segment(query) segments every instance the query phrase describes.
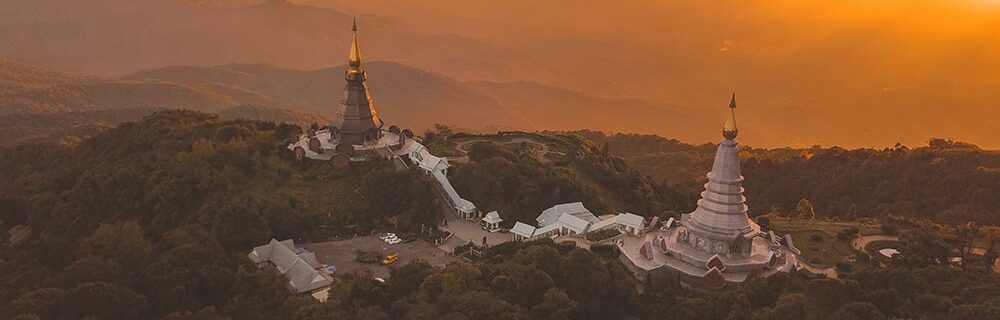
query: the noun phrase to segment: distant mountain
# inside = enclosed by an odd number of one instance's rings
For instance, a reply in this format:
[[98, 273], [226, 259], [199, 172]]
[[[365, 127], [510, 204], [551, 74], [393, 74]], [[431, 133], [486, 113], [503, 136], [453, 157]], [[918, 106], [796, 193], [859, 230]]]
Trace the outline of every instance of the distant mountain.
[[122, 122], [139, 120], [156, 109], [118, 109], [120, 110], [74, 111], [47, 114], [39, 113], [16, 113], [0, 115], [0, 146], [4, 146], [24, 144], [50, 143], [71, 145], [117, 125]]
[[[13, 113], [0, 116], [0, 146], [6, 146], [26, 144], [49, 143], [72, 145], [124, 122], [141, 120], [154, 112], [163, 109], [147, 108], [125, 108], [109, 110], [86, 110], [51, 113]], [[240, 118], [292, 123], [306, 126], [312, 123], [326, 123], [328, 119], [285, 110], [251, 105], [240, 105], [215, 112], [219, 117], [225, 120]]]
[[[161, 81], [108, 80], [64, 74], [35, 68], [18, 64], [0, 62], [0, 115], [21, 112], [50, 113], [72, 111], [137, 108], [178, 108], [216, 111], [240, 104], [229, 97], [234, 92], [227, 92], [224, 88], [196, 87]], [[267, 101], [251, 101], [265, 103]]]
[[[680, 112], [674, 106], [633, 99], [609, 99], [590, 96], [582, 93], [528, 82], [505, 83], [487, 82], [463, 82], [438, 74], [391, 62], [371, 62], [365, 64], [369, 79], [368, 84], [381, 117], [389, 123], [422, 131], [438, 123], [476, 131], [486, 131], [502, 129], [543, 130], [570, 130], [588, 128], [599, 130], [656, 133], [666, 132], [683, 139], [693, 136], [684, 127], [706, 125], [712, 121]], [[211, 88], [217, 93], [236, 101], [266, 105], [329, 117], [342, 98], [344, 66], [308, 71], [288, 70], [265, 65], [243, 65], [210, 67], [172, 67], [143, 71], [127, 76], [122, 80], [144, 82], [165, 82], [199, 88]]]
[[246, 119], [268, 120], [270, 121], [290, 123], [307, 126], [313, 123], [325, 123], [330, 122], [328, 118], [292, 111], [255, 105], [245, 104], [221, 110], [215, 113], [225, 120], [241, 118]]
[[[207, 66], [266, 63], [285, 68], [316, 70], [344, 62], [352, 18], [357, 16], [361, 29], [361, 40], [367, 60], [391, 61], [442, 74], [459, 81], [530, 82], [581, 92], [588, 96], [651, 101], [678, 106], [690, 114], [717, 115], [725, 110], [730, 92], [737, 92], [744, 111], [739, 114], [746, 144], [773, 146], [841, 145], [850, 147], [921, 143], [933, 135], [976, 142], [986, 148], [998, 149], [996, 110], [991, 106], [999, 99], [1000, 43], [992, 40], [1000, 28], [1000, 10], [987, 9], [986, 1], [937, 1], [914, 7], [907, 1], [883, 0], [824, 1], [803, 6], [800, 1], [679, 1], [639, 0], [625, 7], [610, 1], [378, 0], [87, 0], [4, 0], [0, 8], [0, 58], [105, 77], [117, 77], [147, 69], [179, 65]], [[688, 126], [692, 142], [716, 142], [718, 117], [707, 126]], [[674, 137], [673, 119], [659, 117], [666, 127], [654, 133]], [[632, 132], [632, 125], [615, 127], [615, 131]]]
[[[11, 63], [0, 64], [4, 75], [0, 80], [0, 115], [25, 112], [44, 113], [144, 108], [149, 109], [181, 108], [215, 112], [223, 116], [250, 115], [254, 118], [302, 123], [325, 122], [342, 99], [344, 66], [308, 71], [284, 69], [266, 65], [233, 64], [214, 67], [177, 66], [141, 71], [116, 80], [109, 80], [63, 74]], [[367, 62], [365, 66], [377, 110], [388, 123], [423, 131], [438, 123], [473, 131], [491, 131], [511, 129], [534, 130], [572, 130], [585, 128], [598, 130], [655, 133], [669, 132], [682, 139], [693, 130], [680, 130], [687, 126], [710, 123], [677, 111], [671, 106], [639, 100], [597, 98], [582, 93], [531, 83], [461, 82], [442, 75], [391, 62]]]
[[[331, 9], [295, 4], [285, 0], [236, 1], [216, 0], [162, 0], [150, 1], [116, 0], [67, 1], [57, 0], [5, 0], [0, 15], [0, 56], [25, 62], [103, 76], [119, 76], [145, 69], [174, 65], [217, 65], [229, 63], [269, 63], [289, 68], [316, 69], [346, 61], [353, 15]], [[535, 72], [543, 67], [532, 61], [531, 53], [503, 48], [445, 31], [441, 33], [422, 30], [395, 18], [376, 15], [358, 16], [366, 59], [396, 61], [430, 70], [440, 70], [460, 79], [509, 81], [515, 79], [541, 80], [546, 76]]]

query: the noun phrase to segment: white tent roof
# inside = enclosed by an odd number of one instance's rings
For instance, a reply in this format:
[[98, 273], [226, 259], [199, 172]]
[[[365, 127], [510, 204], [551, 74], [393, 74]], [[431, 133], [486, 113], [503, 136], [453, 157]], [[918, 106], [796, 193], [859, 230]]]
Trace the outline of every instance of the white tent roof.
[[305, 252], [298, 255], [304, 261], [311, 267], [314, 269], [318, 268], [322, 266], [317, 260], [315, 252]]
[[577, 233], [584, 233], [591, 224], [587, 221], [569, 214], [565, 214], [561, 215], [557, 221], [557, 223], [561, 224], [567, 228]]
[[542, 227], [535, 229], [534, 235], [544, 235], [551, 232], [558, 230], [563, 226], [563, 224], [557, 223], [552, 223], [552, 224]]
[[532, 237], [536, 229], [536, 228], [527, 224], [517, 221], [513, 227], [510, 231], [512, 233], [519, 236], [528, 238]]
[[568, 214], [584, 220], [590, 223], [596, 223], [602, 221], [598, 218], [585, 207], [581, 201], [572, 203], [558, 204], [550, 208], [543, 211], [536, 219], [539, 227], [543, 227], [553, 223], [559, 220], [561, 215]]
[[434, 170], [432, 172], [434, 177], [439, 183], [445, 191], [448, 197], [456, 204], [456, 208], [460, 211], [468, 213], [475, 212], [475, 205], [471, 202], [461, 197], [450, 183], [442, 170]]
[[447, 165], [446, 159], [435, 156], [428, 151], [425, 146], [416, 141], [408, 138], [405, 142], [405, 146], [402, 148], [412, 161], [417, 164], [422, 169], [426, 171], [431, 171], [438, 167], [443, 161]]
[[503, 220], [499, 215], [497, 211], [492, 211], [488, 213], [487, 213], [485, 217], [484, 216], [483, 221], [487, 223], [494, 224], [502, 222]]
[[432, 174], [444, 190], [447, 195], [458, 211], [466, 213], [471, 213], [476, 212], [476, 207], [474, 203], [461, 197], [450, 183], [443, 170], [450, 166], [446, 158], [434, 156], [427, 150], [425, 146], [414, 140], [407, 138], [404, 145], [395, 155], [400, 156], [405, 155], [409, 156], [410, 160], [423, 170]]
[[665, 228], [668, 229], [672, 228], [676, 221], [675, 218], [671, 217], [670, 217], [664, 225]]
[[304, 260], [300, 259], [294, 263], [289, 271], [284, 276], [289, 279], [290, 286], [298, 293], [314, 290], [331, 284], [333, 280], [318, 272], [307, 264]]
[[605, 228], [618, 223], [619, 218], [616, 214], [615, 216], [608, 217], [608, 218], [599, 222], [595, 223], [591, 225], [591, 231], [598, 230]]
[[280, 241], [273, 239], [266, 245], [255, 247], [247, 256], [256, 263], [266, 262], [270, 262], [275, 265], [277, 271], [287, 279], [290, 287], [299, 293], [313, 290], [331, 284], [333, 279], [316, 271], [316, 269], [322, 265], [317, 261], [315, 253], [311, 252], [296, 253], [294, 243], [291, 239]]
[[284, 241], [277, 241], [276, 239], [272, 239], [269, 243], [265, 245], [255, 247], [247, 256], [256, 263], [259, 263], [267, 261], [271, 259], [275, 246], [282, 246], [290, 250], [294, 250], [294, 243], [292, 239], [282, 240]]
[[619, 224], [637, 229], [642, 229], [644, 222], [644, 218], [640, 216], [634, 214], [628, 213], [620, 213], [617, 218]]

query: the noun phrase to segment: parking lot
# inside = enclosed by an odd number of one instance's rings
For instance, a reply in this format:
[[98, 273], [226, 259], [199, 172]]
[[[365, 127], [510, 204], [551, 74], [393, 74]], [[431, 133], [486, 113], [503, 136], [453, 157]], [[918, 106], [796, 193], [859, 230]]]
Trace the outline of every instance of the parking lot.
[[390, 245], [374, 236], [366, 236], [345, 240], [331, 242], [304, 244], [305, 248], [316, 253], [317, 259], [320, 263], [335, 266], [337, 270], [337, 274], [368, 271], [375, 277], [387, 278], [389, 274], [389, 269], [380, 263], [374, 264], [368, 264], [360, 263], [355, 260], [357, 250], [373, 251], [380, 252], [383, 257], [391, 253], [399, 253], [399, 259], [393, 266], [405, 265], [416, 259], [423, 260], [434, 266], [443, 266], [452, 261], [458, 261], [457, 258], [445, 256], [445, 252], [422, 240], [418, 240], [408, 243]]

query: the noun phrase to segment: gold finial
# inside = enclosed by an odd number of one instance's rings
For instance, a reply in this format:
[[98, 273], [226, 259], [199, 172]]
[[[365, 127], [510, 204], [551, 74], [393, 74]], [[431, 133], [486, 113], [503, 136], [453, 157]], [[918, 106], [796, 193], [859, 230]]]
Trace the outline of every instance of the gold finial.
[[358, 43], [357, 31], [358, 31], [356, 20], [355, 18], [352, 29], [354, 33], [349, 55], [349, 66], [353, 69], [359, 69], [361, 65], [361, 54], [360, 47]]
[[727, 119], [723, 129], [723, 136], [728, 140], [732, 140], [736, 138], [738, 134], [738, 129], [736, 124], [735, 111], [736, 107], [735, 92], [732, 96], [730, 104], [730, 113]]

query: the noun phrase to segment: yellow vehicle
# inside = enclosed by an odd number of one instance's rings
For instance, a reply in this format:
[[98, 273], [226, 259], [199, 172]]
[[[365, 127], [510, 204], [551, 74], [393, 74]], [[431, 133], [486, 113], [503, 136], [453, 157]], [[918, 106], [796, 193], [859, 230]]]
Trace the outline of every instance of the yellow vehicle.
[[387, 256], [386, 257], [382, 262], [382, 264], [386, 266], [390, 265], [394, 263], [398, 260], [400, 254], [396, 253], [392, 253]]

